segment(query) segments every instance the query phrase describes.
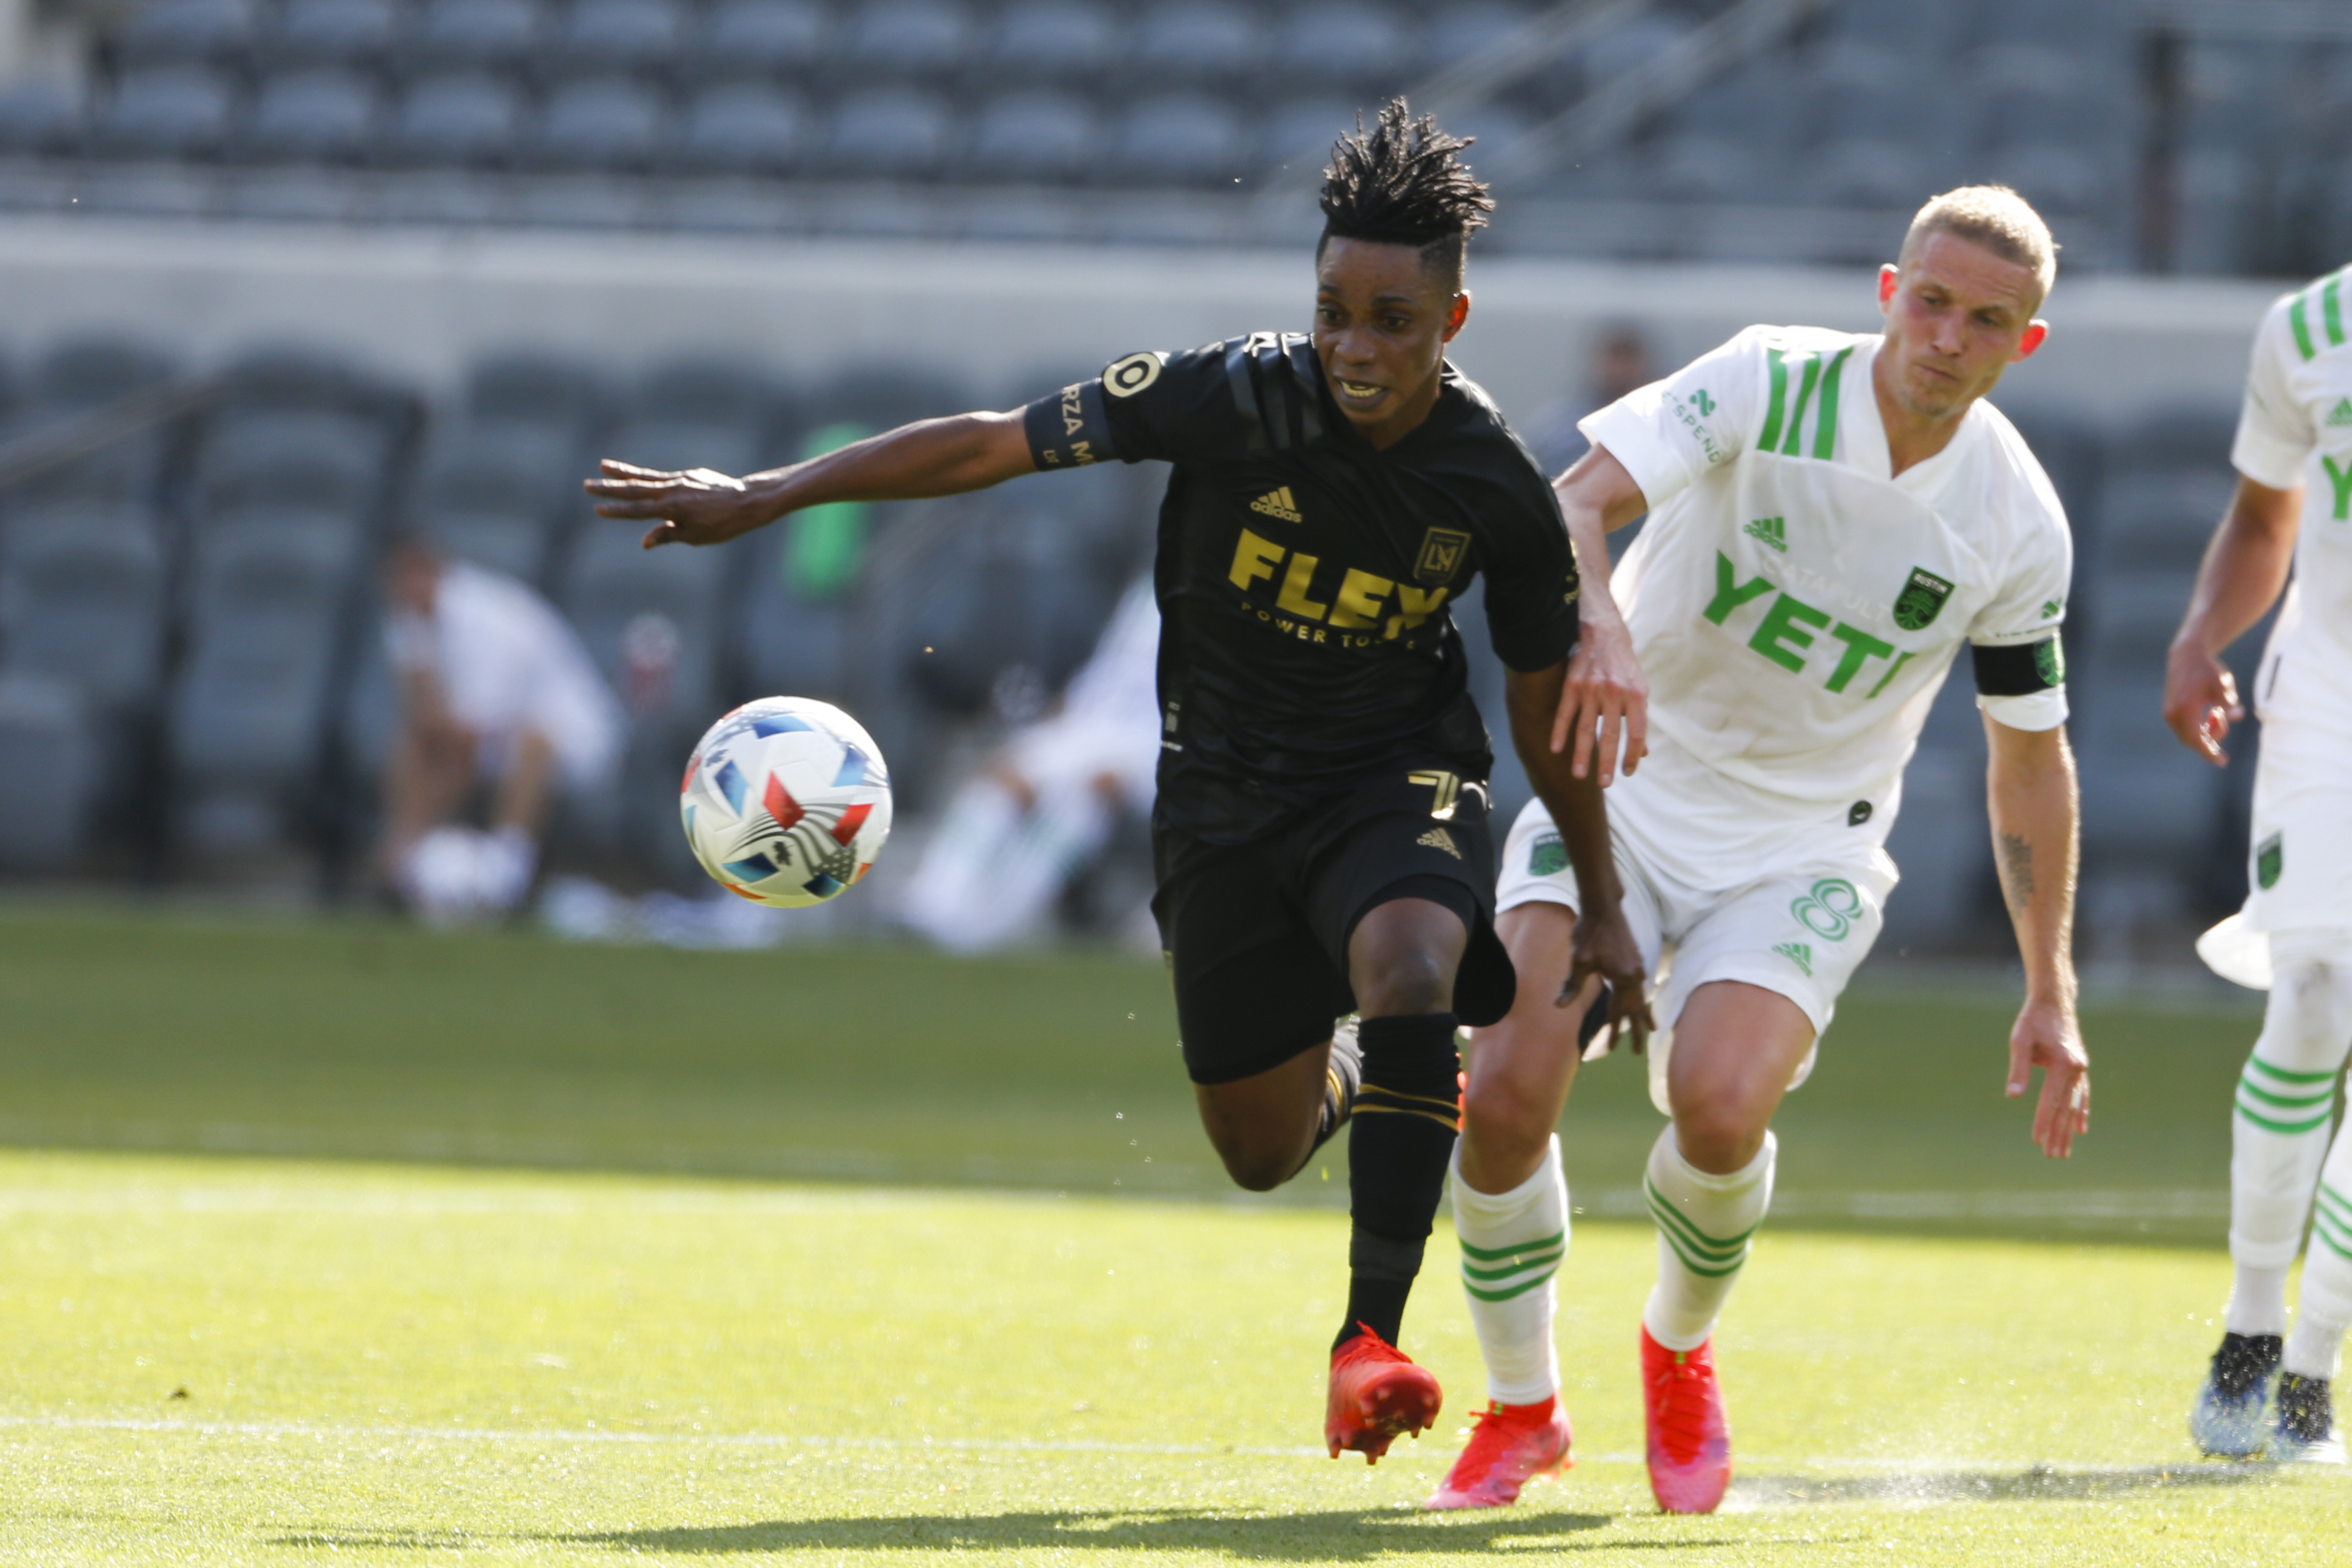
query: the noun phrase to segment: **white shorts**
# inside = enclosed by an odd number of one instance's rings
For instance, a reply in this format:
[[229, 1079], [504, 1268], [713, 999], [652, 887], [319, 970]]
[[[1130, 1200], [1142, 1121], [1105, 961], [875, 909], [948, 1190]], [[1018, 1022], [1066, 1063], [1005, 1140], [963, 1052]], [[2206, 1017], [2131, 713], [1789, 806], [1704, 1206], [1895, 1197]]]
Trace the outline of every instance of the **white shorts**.
[[2261, 737], [2252, 802], [2245, 925], [2256, 931], [2352, 928], [2352, 736], [2267, 714]]
[[[1652, 979], [1652, 1003], [1660, 1029], [1648, 1047], [1652, 1099], [1668, 1115], [1664, 1079], [1675, 1024], [1692, 992], [1711, 981], [1739, 981], [1784, 995], [1803, 1010], [1815, 1030], [1815, 1044], [1790, 1080], [1793, 1089], [1810, 1075], [1838, 997], [1881, 931], [1885, 901], [1898, 879], [1893, 862], [1876, 844], [1860, 840], [1833, 853], [1791, 834], [1759, 835], [1751, 853], [1726, 859], [1738, 866], [1743, 880], [1717, 887], [1697, 887], [1667, 872], [1624, 820], [1612, 813], [1612, 853], [1624, 890], [1623, 911]], [[1557, 829], [1541, 802], [1530, 802], [1515, 822], [1505, 847], [1496, 902], [1497, 913], [1535, 901], [1580, 908], [1580, 897]]]

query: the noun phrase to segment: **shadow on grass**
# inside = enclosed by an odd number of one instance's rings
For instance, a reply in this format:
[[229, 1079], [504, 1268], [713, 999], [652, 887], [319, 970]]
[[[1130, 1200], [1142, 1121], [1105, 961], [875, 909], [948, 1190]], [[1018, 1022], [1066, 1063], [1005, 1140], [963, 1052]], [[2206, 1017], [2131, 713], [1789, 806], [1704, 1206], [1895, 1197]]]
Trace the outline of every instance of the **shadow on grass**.
[[1902, 1470], [1864, 1477], [1745, 1476], [1736, 1479], [1729, 1500], [1734, 1507], [1760, 1508], [1851, 1502], [2091, 1500], [2168, 1489], [2231, 1488], [2266, 1481], [2278, 1473], [2271, 1467], [2254, 1464], [2208, 1463], [2158, 1467], [2062, 1469], [2038, 1466], [2021, 1472]]

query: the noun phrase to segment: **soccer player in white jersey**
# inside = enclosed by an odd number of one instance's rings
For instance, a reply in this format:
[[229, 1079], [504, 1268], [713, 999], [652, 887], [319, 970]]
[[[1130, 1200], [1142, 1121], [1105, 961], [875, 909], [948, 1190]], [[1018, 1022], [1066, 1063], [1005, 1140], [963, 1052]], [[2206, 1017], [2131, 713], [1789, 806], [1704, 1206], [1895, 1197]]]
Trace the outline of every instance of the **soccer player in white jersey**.
[[[2032, 1133], [2053, 1158], [2087, 1127], [2087, 1060], [2078, 1037], [2069, 946], [2077, 816], [2059, 639], [2072, 552], [2060, 502], [2014, 428], [1981, 398], [2046, 335], [2035, 314], [2054, 276], [2054, 247], [2042, 220], [2012, 191], [1972, 186], [1929, 202], [1878, 280], [1883, 334], [1759, 326], [1582, 422], [1592, 447], [1556, 484], [1588, 582], [1581, 696], [1602, 675], [1629, 689], [1632, 657], [1647, 682], [1647, 747], [1634, 726], [1609, 813], [1626, 911], [1656, 983], [1652, 1095], [1673, 1119], [1651, 1152], [1644, 1186], [1659, 1231], [1659, 1272], [1639, 1329], [1650, 1479], [1662, 1509], [1701, 1513], [1717, 1506], [1731, 1473], [1727, 1423], [1711, 1349], [1712, 1331], [1770, 1199], [1777, 1103], [1807, 1072], [1842, 988], [1876, 936], [1896, 870], [1882, 847], [1921, 723], [1961, 644], [1969, 644], [1990, 749], [1989, 795], [2000, 870], [2026, 968], [2027, 996], [2009, 1041], [2008, 1094], [2046, 1068]], [[1569, 1208], [1554, 1129], [1573, 1072], [1582, 1003], [1528, 981], [1503, 1023], [1475, 1031], [1452, 1191], [1471, 1312], [1489, 1369], [1491, 1406], [1431, 1507], [1495, 1506], [1514, 1501], [1525, 1479], [1564, 1464], [1570, 1437], [1552, 1343], [1553, 1278], [1566, 1252]], [[1560, 973], [1583, 903], [1549, 819], [1535, 805], [1520, 816], [1504, 851], [1499, 927], [1523, 976]], [[1603, 533], [1647, 511], [1650, 520], [1606, 592]]]
[[[2219, 655], [2268, 610], [2294, 574], [2254, 684], [2263, 727], [2253, 799], [2250, 898], [2233, 927], [2246, 933], [2252, 972], [2232, 977], [2271, 980], [2265, 1017], [2235, 1094], [2230, 1245], [2235, 1269], [2221, 1342], [2191, 1412], [2192, 1436], [2210, 1454], [2343, 1463], [2344, 1450], [2332, 1433], [2330, 1383], [2352, 1310], [2352, 1139], [2330, 1136], [2336, 1081], [2352, 1045], [2352, 350], [2345, 321], [2352, 277], [2338, 271], [2276, 301], [2259, 329], [2231, 459], [2239, 476], [2233, 500], [2204, 558], [2188, 615], [2169, 651], [2165, 716], [2182, 742], [2220, 765], [2231, 723], [2243, 716], [2233, 679]], [[2289, 1336], [2284, 1284], [2311, 1219], [2297, 1315]]]

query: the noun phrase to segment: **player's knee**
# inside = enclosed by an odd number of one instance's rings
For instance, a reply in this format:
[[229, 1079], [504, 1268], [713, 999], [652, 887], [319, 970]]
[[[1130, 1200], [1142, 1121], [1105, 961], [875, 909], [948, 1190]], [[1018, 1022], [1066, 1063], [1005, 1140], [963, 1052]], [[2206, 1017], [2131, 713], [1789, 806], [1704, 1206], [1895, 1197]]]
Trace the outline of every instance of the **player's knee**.
[[1738, 1105], [1717, 1102], [1690, 1107], [1675, 1106], [1674, 1121], [1676, 1146], [1685, 1160], [1701, 1171], [1721, 1174], [1742, 1170], [1753, 1162], [1762, 1146], [1769, 1129]]
[[2289, 1047], [2298, 1060], [2330, 1068], [2340, 1062], [2352, 1037], [2352, 952], [2329, 954], [2297, 954], [2282, 966], [2274, 983], [2273, 1002], [2289, 1039], [2276, 1043]]
[[1426, 945], [1399, 943], [1376, 947], [1365, 953], [1360, 967], [1366, 972], [1354, 984], [1364, 1016], [1403, 1016], [1450, 1011], [1454, 963]]
[[1257, 1193], [1270, 1192], [1282, 1185], [1295, 1172], [1295, 1161], [1283, 1153], [1259, 1147], [1220, 1144], [1216, 1150], [1230, 1178], [1244, 1190]]
[[1464, 1096], [1464, 1131], [1484, 1150], [1505, 1160], [1516, 1155], [1540, 1156], [1553, 1130], [1543, 1112], [1551, 1103], [1550, 1097], [1505, 1073], [1494, 1072], [1482, 1076], [1473, 1072]]

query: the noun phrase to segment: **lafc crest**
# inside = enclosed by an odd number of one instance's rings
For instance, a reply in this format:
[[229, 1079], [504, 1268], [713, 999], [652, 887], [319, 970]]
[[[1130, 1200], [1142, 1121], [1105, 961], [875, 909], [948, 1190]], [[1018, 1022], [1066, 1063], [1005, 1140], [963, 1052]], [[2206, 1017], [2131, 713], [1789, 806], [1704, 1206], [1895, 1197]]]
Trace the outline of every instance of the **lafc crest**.
[[1449, 583], [1457, 575], [1465, 559], [1472, 537], [1467, 531], [1433, 527], [1426, 531], [1414, 567], [1416, 580], [1425, 584]]
[[1954, 588], [1954, 584], [1923, 568], [1915, 567], [1894, 605], [1892, 615], [1897, 626], [1906, 631], [1918, 631], [1929, 626], [1937, 616]]

